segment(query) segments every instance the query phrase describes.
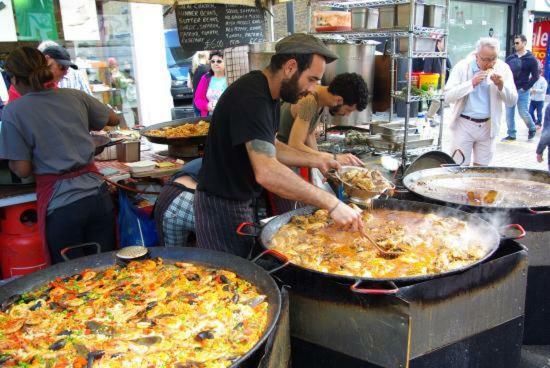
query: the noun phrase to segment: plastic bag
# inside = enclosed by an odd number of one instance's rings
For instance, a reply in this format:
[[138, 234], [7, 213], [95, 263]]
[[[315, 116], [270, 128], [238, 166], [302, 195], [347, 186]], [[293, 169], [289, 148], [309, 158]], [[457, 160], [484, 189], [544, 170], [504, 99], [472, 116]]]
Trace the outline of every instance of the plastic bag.
[[154, 220], [144, 211], [134, 206], [128, 197], [125, 191], [119, 189], [119, 213], [118, 217], [119, 229], [119, 241], [121, 247], [136, 245], [142, 245], [148, 247], [150, 247], [158, 245], [158, 237]]

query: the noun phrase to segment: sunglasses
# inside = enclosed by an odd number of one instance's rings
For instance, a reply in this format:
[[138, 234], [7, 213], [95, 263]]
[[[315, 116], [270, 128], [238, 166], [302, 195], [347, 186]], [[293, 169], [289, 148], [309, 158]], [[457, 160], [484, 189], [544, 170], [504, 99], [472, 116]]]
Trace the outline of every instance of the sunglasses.
[[210, 60], [211, 65], [212, 64], [216, 64], [214, 63], [218, 64], [222, 64], [223, 62], [223, 60], [219, 59], [217, 60]]

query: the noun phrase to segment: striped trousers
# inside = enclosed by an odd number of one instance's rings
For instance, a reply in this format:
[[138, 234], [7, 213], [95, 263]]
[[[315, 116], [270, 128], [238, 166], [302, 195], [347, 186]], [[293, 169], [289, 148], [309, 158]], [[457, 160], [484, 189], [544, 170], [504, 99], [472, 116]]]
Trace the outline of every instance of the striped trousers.
[[251, 200], [245, 201], [232, 200], [223, 198], [208, 194], [202, 191], [196, 191], [194, 201], [195, 227], [197, 242], [197, 247], [226, 252], [234, 254], [245, 258], [249, 255], [254, 244], [254, 239], [250, 237], [237, 235], [236, 230], [239, 225], [243, 222], [254, 222], [254, 213]]

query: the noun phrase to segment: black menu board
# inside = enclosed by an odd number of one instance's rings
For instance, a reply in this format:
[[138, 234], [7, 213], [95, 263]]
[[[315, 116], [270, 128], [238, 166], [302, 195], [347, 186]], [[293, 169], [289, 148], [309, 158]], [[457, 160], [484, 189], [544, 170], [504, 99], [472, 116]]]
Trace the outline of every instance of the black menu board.
[[178, 30], [180, 41], [182, 48], [189, 51], [208, 50], [216, 50], [264, 41], [264, 18], [263, 11], [257, 8], [239, 5], [213, 4], [191, 4], [177, 6], [176, 11]]

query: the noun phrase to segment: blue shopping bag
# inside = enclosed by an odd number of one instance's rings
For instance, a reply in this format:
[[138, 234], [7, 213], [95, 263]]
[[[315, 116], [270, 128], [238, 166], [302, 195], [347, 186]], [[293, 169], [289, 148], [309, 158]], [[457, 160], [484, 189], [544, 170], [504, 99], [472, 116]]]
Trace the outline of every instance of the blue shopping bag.
[[124, 190], [118, 190], [119, 206], [119, 213], [118, 217], [119, 227], [119, 241], [121, 247], [136, 245], [140, 245], [148, 247], [157, 246], [158, 244], [158, 237], [154, 219], [144, 211], [134, 206]]

